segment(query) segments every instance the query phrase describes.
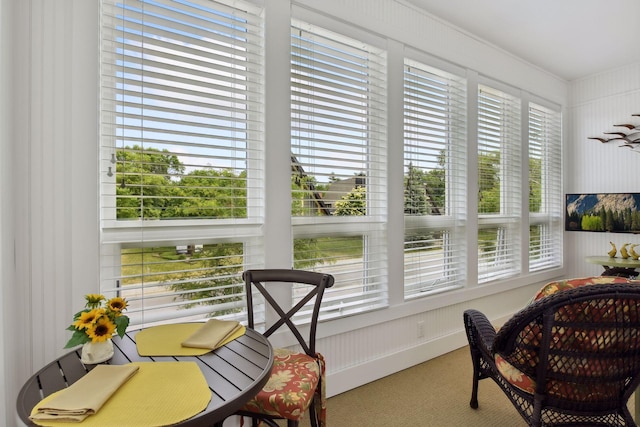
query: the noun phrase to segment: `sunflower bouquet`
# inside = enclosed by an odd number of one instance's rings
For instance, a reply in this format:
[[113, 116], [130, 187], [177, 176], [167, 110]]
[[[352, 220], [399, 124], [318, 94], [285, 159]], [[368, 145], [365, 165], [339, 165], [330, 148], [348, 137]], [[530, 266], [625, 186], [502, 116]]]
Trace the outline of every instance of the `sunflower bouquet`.
[[129, 318], [122, 313], [127, 307], [127, 303], [125, 299], [118, 297], [112, 298], [107, 300], [103, 295], [97, 294], [86, 294], [85, 298], [87, 302], [85, 308], [74, 315], [74, 322], [66, 329], [74, 332], [73, 335], [67, 343], [64, 348], [69, 348], [90, 342], [103, 342], [112, 337], [115, 331], [121, 337], [123, 336], [129, 323]]

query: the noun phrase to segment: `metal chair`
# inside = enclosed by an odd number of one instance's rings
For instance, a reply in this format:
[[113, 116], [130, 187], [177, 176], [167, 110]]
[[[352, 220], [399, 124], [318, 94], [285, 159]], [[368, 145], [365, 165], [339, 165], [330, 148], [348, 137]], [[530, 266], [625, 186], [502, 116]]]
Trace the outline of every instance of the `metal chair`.
[[636, 426], [626, 402], [640, 383], [640, 287], [636, 283], [621, 284], [596, 284], [569, 289], [541, 298], [517, 313], [496, 332], [484, 314], [474, 310], [464, 311], [464, 323], [469, 343], [474, 371], [470, 407], [478, 408], [478, 381], [489, 377], [497, 383], [524, 419], [532, 426]]
[[[303, 351], [299, 352], [282, 349], [274, 349], [274, 365], [271, 378], [265, 387], [236, 414], [252, 418], [252, 426], [257, 426], [260, 420], [271, 426], [277, 427], [275, 419], [287, 419], [287, 427], [297, 427], [301, 419], [308, 410], [312, 427], [321, 427], [326, 425], [325, 418], [326, 405], [324, 391], [324, 360], [321, 354], [317, 353], [315, 347], [317, 322], [324, 290], [334, 285], [334, 279], [332, 275], [309, 271], [280, 269], [266, 269], [264, 270], [246, 270], [243, 275], [245, 281], [248, 315], [248, 326], [254, 329], [255, 322], [253, 290], [257, 290], [264, 298], [266, 308], [271, 307], [280, 318], [262, 334], [268, 337], [285, 324], [296, 338]], [[308, 287], [307, 293], [290, 309], [282, 308], [269, 292], [270, 285], [275, 283], [289, 283], [292, 287], [297, 284]], [[312, 299], [313, 306], [308, 327], [309, 333], [306, 339], [292, 318]], [[300, 290], [301, 286], [297, 286], [296, 291]]]

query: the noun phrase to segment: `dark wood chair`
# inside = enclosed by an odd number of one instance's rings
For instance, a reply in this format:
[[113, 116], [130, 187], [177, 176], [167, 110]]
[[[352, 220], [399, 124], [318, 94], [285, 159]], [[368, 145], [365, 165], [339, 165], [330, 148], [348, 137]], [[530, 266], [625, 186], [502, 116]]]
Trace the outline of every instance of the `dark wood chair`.
[[[282, 349], [274, 349], [274, 365], [271, 378], [265, 387], [235, 415], [252, 418], [252, 426], [257, 426], [260, 420], [268, 425], [277, 427], [275, 419], [287, 419], [287, 427], [297, 427], [301, 418], [309, 412], [311, 427], [321, 427], [325, 425], [324, 360], [321, 354], [317, 353], [315, 348], [317, 322], [324, 290], [334, 285], [334, 276], [327, 274], [301, 270], [276, 269], [246, 270], [243, 275], [245, 281], [248, 315], [248, 326], [253, 329], [256, 322], [254, 309], [258, 303], [254, 299], [254, 289], [264, 298], [264, 310], [271, 307], [280, 318], [262, 333], [268, 337], [281, 327], [286, 325], [296, 338], [301, 351], [293, 351]], [[271, 284], [286, 283], [295, 289], [297, 303], [291, 308], [282, 308], [270, 293]], [[314, 302], [304, 326], [309, 332], [305, 335], [293, 319], [310, 301]]]
[[597, 284], [569, 289], [541, 298], [517, 313], [497, 331], [480, 311], [470, 310], [464, 311], [464, 323], [470, 347], [474, 373], [470, 406], [478, 408], [478, 381], [491, 377], [498, 385], [530, 426], [636, 426], [627, 406], [627, 401], [640, 383], [640, 284]]

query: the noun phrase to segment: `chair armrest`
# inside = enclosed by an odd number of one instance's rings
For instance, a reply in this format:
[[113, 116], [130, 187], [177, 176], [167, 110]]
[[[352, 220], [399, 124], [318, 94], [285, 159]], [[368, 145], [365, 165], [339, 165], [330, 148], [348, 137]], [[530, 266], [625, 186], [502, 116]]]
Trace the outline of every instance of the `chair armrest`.
[[464, 312], [464, 318], [465, 328], [470, 346], [478, 348], [487, 355], [492, 355], [493, 344], [496, 336], [496, 330], [484, 314], [474, 309], [469, 309]]

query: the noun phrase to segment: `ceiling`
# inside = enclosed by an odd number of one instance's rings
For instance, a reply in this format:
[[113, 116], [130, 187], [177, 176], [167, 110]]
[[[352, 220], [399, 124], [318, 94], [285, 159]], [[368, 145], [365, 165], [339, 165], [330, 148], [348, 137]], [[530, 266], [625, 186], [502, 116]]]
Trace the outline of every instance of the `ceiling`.
[[640, 61], [640, 0], [404, 0], [454, 25], [566, 80], [572, 80], [592, 74]]

